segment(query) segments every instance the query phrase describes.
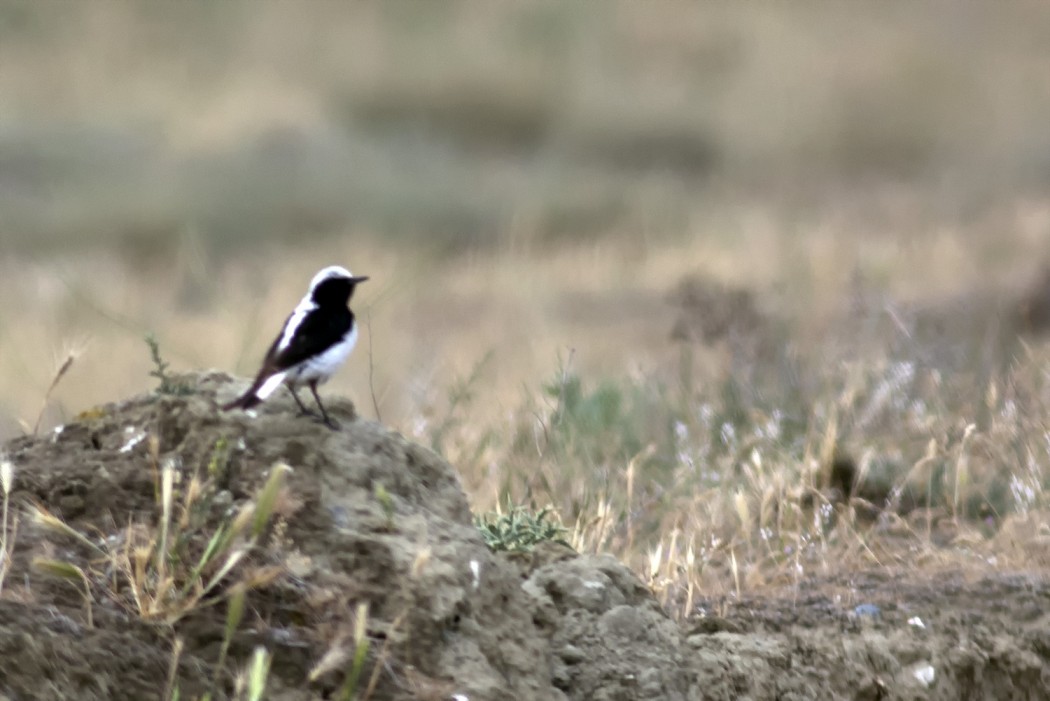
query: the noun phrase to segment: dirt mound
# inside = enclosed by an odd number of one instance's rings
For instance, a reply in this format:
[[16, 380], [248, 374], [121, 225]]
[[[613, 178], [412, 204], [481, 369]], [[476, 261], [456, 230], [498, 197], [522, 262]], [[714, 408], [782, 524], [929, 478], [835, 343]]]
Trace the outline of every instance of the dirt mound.
[[548, 563], [536, 568], [523, 587], [533, 598], [534, 620], [547, 639], [554, 656], [552, 670], [554, 684], [575, 699], [686, 699], [691, 683], [688, 661], [682, 656], [682, 638], [677, 625], [669, 620], [637, 578], [611, 557], [572, 558]]
[[[469, 505], [453, 469], [437, 455], [372, 422], [356, 418], [351, 403], [332, 399], [328, 404], [344, 428], [337, 433], [295, 414], [290, 399], [266, 403], [257, 416], [219, 412], [215, 405], [240, 387], [224, 374], [183, 377], [191, 391], [184, 396], [150, 395], [96, 408], [48, 437], [18, 439], [6, 445], [5, 456], [15, 466], [13, 505], [21, 515], [38, 503], [86, 538], [66, 537], [23, 516], [0, 601], [0, 699], [161, 699], [172, 667], [182, 698], [198, 698], [218, 679], [214, 698], [226, 698], [256, 646], [272, 652], [268, 700], [335, 698], [347, 677], [360, 621], [369, 644], [359, 692], [374, 680], [373, 699], [572, 700], [828, 698], [1036, 698], [1041, 680], [1050, 677], [1050, 643], [1045, 634], [1045, 607], [1050, 591], [1044, 579], [997, 576], [975, 582], [942, 578], [907, 587], [893, 577], [810, 583], [784, 598], [700, 602], [699, 616], [683, 625], [671, 621], [637, 577], [610, 557], [580, 555], [549, 543], [529, 555], [492, 554], [472, 524]], [[291, 465], [268, 527], [238, 567], [218, 574], [217, 592], [228, 592], [245, 572], [259, 580], [247, 595], [247, 611], [232, 637], [224, 634], [227, 598], [168, 620], [141, 616], [124, 572], [102, 553], [126, 553], [132, 563], [146, 541], [132, 537], [158, 520], [158, 465], [176, 468], [175, 504], [201, 483], [210, 496], [200, 511], [184, 515], [201, 523], [201, 551], [209, 533], [237, 518], [239, 507], [255, 498], [278, 462]], [[90, 594], [90, 616], [82, 584], [30, 566], [40, 556], [80, 567]], [[227, 663], [216, 670], [229, 636]], [[907, 622], [915, 616], [925, 621], [925, 629]]]
[[[274, 653], [269, 699], [318, 698], [340, 686], [347, 663], [307, 685], [308, 672], [329, 652], [351, 636], [357, 603], [367, 602], [371, 665], [380, 665], [374, 698], [444, 698], [460, 693], [471, 699], [559, 699], [564, 693], [555, 687], [558, 660], [550, 651], [548, 639], [562, 634], [557, 617], [547, 611], [552, 589], [593, 591], [591, 581], [603, 581], [612, 604], [644, 603], [642, 615], [672, 626], [634, 576], [612, 560], [572, 557], [562, 584], [550, 565], [530, 575], [533, 566], [489, 551], [473, 524], [469, 506], [454, 470], [437, 455], [372, 422], [356, 419], [352, 404], [330, 399], [331, 411], [344, 425], [338, 433], [295, 414], [290, 399], [265, 404], [257, 416], [217, 411], [217, 401], [235, 393], [229, 377], [211, 374], [182, 378], [193, 391], [185, 396], [148, 395], [94, 409], [48, 437], [15, 439], [5, 449], [16, 470], [14, 503], [24, 509], [37, 503], [100, 543], [120, 541], [128, 523], [157, 523], [157, 463], [177, 463], [183, 490], [193, 474], [209, 474], [216, 491], [208, 532], [260, 489], [275, 462], [291, 465], [278, 530], [253, 554], [259, 566], [280, 566], [282, 575], [249, 595], [250, 615], [230, 644], [230, 660], [247, 660], [254, 645], [265, 645]], [[223, 637], [224, 614], [221, 607], [186, 616], [173, 625], [142, 622], [136, 615], [107, 563], [96, 562], [98, 554], [38, 527], [23, 526], [17, 538], [14, 562], [0, 606], [0, 650], [6, 661], [0, 674], [0, 698], [138, 699], [158, 696], [158, 680], [166, 677], [176, 635], [185, 641], [177, 674], [183, 698], [207, 691]], [[70, 583], [40, 574], [30, 566], [31, 557], [43, 554], [78, 566], [92, 578], [93, 622], [87, 625], [82, 594]], [[567, 616], [579, 596], [569, 595], [560, 612]], [[216, 470], [216, 452], [222, 447], [221, 469]]]
[[[232, 507], [256, 494], [275, 462], [291, 465], [280, 538], [256, 554], [261, 563], [279, 565], [285, 574], [248, 597], [256, 617], [231, 647], [231, 659], [262, 642], [274, 650], [271, 699], [316, 698], [343, 681], [335, 672], [306, 687], [307, 674], [337, 640], [349, 634], [357, 602], [369, 603], [368, 631], [375, 653], [387, 644], [377, 698], [413, 698], [424, 684], [477, 698], [551, 698], [547, 653], [533, 630], [529, 601], [521, 588], [518, 568], [492, 555], [472, 525], [469, 507], [454, 471], [438, 456], [373, 423], [356, 419], [351, 404], [332, 401], [332, 411], [345, 425], [339, 433], [295, 415], [290, 400], [271, 402], [256, 417], [216, 410], [216, 398], [234, 393], [227, 377], [215, 374], [190, 380], [194, 391], [186, 397], [148, 396], [98, 408], [46, 439], [16, 439], [6, 450], [17, 470], [15, 502], [40, 502], [81, 532], [97, 534], [100, 540], [119, 538], [128, 521], [157, 521], [156, 477], [147, 437], [156, 436], [159, 462], [176, 460], [184, 476], [209, 469], [218, 446], [227, 445], [222, 473], [214, 477], [223, 501]], [[81, 601], [72, 586], [30, 574], [24, 604], [2, 603], [0, 649], [39, 651], [3, 675], [0, 691], [12, 698], [146, 698], [166, 672], [175, 634], [187, 641], [179, 671], [183, 696], [206, 691], [223, 631], [223, 612], [188, 617], [171, 628], [139, 624], [117, 601], [97, 600], [93, 629], [84, 624]], [[54, 537], [26, 527], [18, 538], [12, 585], [16, 588], [31, 556], [53, 547], [43, 544]], [[84, 552], [62, 551], [61, 558], [92, 570]], [[95, 680], [83, 691], [85, 674]], [[112, 654], [127, 647], [137, 654]], [[26, 646], [22, 638], [45, 641]]]

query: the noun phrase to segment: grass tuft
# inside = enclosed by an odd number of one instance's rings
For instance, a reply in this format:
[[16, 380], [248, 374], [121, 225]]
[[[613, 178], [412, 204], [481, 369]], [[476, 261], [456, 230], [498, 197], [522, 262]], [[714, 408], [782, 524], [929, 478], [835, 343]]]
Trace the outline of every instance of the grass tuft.
[[161, 697], [162, 701], [176, 701], [181, 696], [177, 683], [178, 668], [184, 646], [184, 642], [182, 638], [177, 637], [174, 642], [168, 672], [165, 683], [164, 691]]
[[89, 628], [93, 627], [92, 601], [91, 584], [87, 575], [82, 568], [69, 562], [38, 557], [33, 559], [32, 566], [35, 570], [53, 577], [71, 582], [77, 587], [82, 589], [85, 610], [86, 622]]
[[358, 698], [358, 688], [370, 648], [370, 640], [367, 635], [368, 613], [368, 605], [365, 601], [358, 604], [355, 612], [353, 634], [353, 652], [350, 667], [338, 696], [341, 701], [351, 701]]
[[219, 683], [219, 676], [223, 670], [233, 637], [243, 618], [247, 589], [243, 584], [237, 584], [233, 589], [227, 601], [227, 612], [222, 643], [218, 660], [215, 666], [213, 682], [213, 689], [217, 688]]
[[[217, 489], [211, 479], [204, 483], [195, 475], [177, 500], [175, 465], [169, 461], [159, 471], [158, 505], [159, 517], [155, 524], [131, 523], [114, 543], [100, 545], [40, 506], [34, 507], [34, 522], [50, 532], [73, 539], [90, 549], [97, 558], [105, 563], [108, 571], [120, 572], [123, 578], [97, 577], [107, 596], [125, 604], [144, 620], [173, 623], [196, 611], [228, 600], [228, 616], [243, 610], [243, 596], [246, 591], [268, 586], [282, 574], [282, 568], [249, 566], [250, 556], [259, 544], [272, 515], [276, 499], [291, 468], [283, 464], [275, 464], [267, 481], [253, 500], [243, 505], [235, 514], [213, 527], [206, 522]], [[90, 588], [91, 581], [86, 574], [83, 578]]]
[[107, 556], [107, 551], [97, 543], [53, 514], [41, 505], [37, 504], [32, 507], [32, 515], [34, 524], [57, 535], [68, 537], [82, 544], [97, 555]]
[[270, 653], [264, 648], [260, 646], [255, 648], [251, 661], [247, 670], [247, 685], [245, 701], [262, 701], [264, 698], [266, 686], [272, 660]]
[[32, 435], [37, 435], [41, 423], [46, 409], [53, 393], [61, 381], [71, 369], [76, 359], [79, 355], [79, 351], [70, 349], [67, 353], [66, 356], [61, 364], [59, 364], [46, 391], [36, 418], [32, 428]]
[[13, 488], [15, 471], [13, 463], [5, 457], [0, 456], [0, 499], [1, 506], [0, 511], [0, 594], [2, 594], [6, 577], [12, 565], [15, 542], [17, 538], [18, 521], [17, 516], [11, 516], [9, 522], [9, 500]]

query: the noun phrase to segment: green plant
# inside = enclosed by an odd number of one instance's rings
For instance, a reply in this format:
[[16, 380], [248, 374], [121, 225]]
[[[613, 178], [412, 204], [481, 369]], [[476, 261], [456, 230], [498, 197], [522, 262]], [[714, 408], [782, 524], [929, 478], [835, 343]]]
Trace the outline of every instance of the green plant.
[[393, 530], [395, 523], [395, 508], [392, 496], [382, 483], [377, 481], [373, 486], [374, 495], [384, 514], [387, 530]]
[[[369, 606], [367, 602], [359, 602], [354, 610], [352, 634], [339, 636], [322, 658], [310, 671], [308, 679], [312, 682], [333, 671], [345, 669], [343, 681], [336, 696], [340, 701], [353, 701], [370, 698], [378, 680], [378, 674], [382, 666], [377, 665], [367, 686], [362, 691], [359, 687], [371, 647], [371, 640], [368, 635]], [[397, 629], [405, 617], [403, 612], [391, 625], [391, 630]], [[388, 638], [381, 651], [380, 655], [384, 660], [387, 655]]]
[[568, 532], [561, 524], [550, 518], [555, 514], [550, 507], [541, 508], [538, 512], [533, 512], [523, 506], [512, 506], [506, 513], [494, 512], [476, 516], [474, 521], [488, 546], [495, 551], [527, 552], [532, 550], [538, 543], [549, 541], [568, 545], [566, 538]]
[[162, 358], [158, 342], [154, 334], [148, 333], [144, 339], [149, 348], [154, 368], [149, 374], [158, 380], [157, 391], [161, 394], [177, 396], [185, 396], [193, 393], [193, 388], [184, 382], [173, 377], [168, 371], [169, 363]]
[[[229, 698], [233, 701], [263, 701], [273, 656], [263, 646], [257, 646], [247, 664], [237, 675], [234, 681], [233, 693]], [[182, 695], [177, 680], [179, 663], [184, 646], [183, 638], [175, 638], [163, 693], [161, 697], [162, 701], [180, 701]], [[198, 701], [212, 701], [214, 689], [198, 697]], [[226, 649], [231, 632], [228, 616], [226, 636], [224, 640], [224, 650]], [[221, 671], [222, 663], [216, 666], [216, 674]]]
[[212, 688], [218, 687], [219, 676], [223, 669], [233, 637], [243, 618], [247, 590], [243, 584], [238, 584], [233, 587], [232, 592], [227, 601], [227, 612], [223, 639], [217, 664], [216, 662]]
[[352, 701], [358, 698], [358, 687], [370, 647], [370, 640], [367, 635], [368, 609], [368, 603], [360, 603], [355, 613], [355, 619], [353, 639], [354, 643], [351, 664], [339, 693], [338, 698], [342, 701]]
[[262, 701], [271, 664], [272, 657], [266, 649], [260, 646], [255, 649], [252, 659], [245, 673], [246, 679], [244, 701]]

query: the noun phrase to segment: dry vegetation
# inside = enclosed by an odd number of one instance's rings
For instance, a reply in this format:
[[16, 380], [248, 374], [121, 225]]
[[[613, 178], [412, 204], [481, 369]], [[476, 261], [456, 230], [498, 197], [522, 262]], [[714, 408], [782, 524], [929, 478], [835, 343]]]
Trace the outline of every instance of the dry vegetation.
[[[672, 610], [687, 616], [702, 600], [849, 566], [1035, 566], [1034, 544], [1048, 531], [1050, 353], [1041, 341], [1050, 290], [1037, 285], [1049, 235], [1049, 13], [1042, 6], [993, 4], [771, 7], [563, 3], [468, 5], [442, 10], [403, 5], [268, 4], [5, 4], [0, 5], [0, 238], [5, 250], [0, 277], [0, 427], [7, 436], [32, 427], [46, 395], [45, 429], [95, 404], [149, 387], [151, 361], [141, 338], [153, 331], [172, 366], [249, 372], [314, 270], [335, 261], [372, 276], [356, 306], [366, 330], [359, 351], [329, 389], [450, 457], [479, 512], [516, 504], [554, 507], [577, 548], [612, 552], [644, 575]], [[72, 347], [77, 358], [53, 394], [48, 386]]]

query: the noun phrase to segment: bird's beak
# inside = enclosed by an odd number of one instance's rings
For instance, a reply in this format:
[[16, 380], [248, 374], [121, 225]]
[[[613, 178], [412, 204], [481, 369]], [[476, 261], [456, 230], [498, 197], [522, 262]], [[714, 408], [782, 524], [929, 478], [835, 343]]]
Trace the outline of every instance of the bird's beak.
[[357, 284], [368, 280], [370, 278], [367, 276], [354, 276], [349, 278], [352, 283]]

